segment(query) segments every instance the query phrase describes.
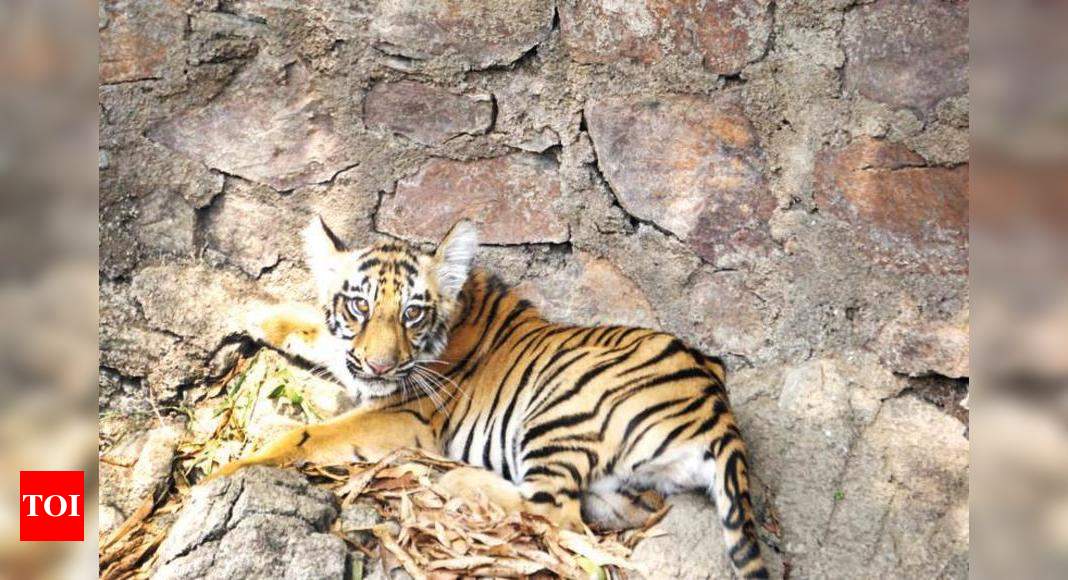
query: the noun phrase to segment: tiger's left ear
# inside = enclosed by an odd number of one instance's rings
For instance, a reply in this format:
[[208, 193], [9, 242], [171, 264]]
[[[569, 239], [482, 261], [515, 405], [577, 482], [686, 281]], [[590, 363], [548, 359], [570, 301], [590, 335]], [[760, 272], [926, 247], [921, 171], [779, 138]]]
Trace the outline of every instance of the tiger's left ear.
[[478, 237], [477, 230], [473, 223], [467, 220], [461, 220], [452, 227], [439, 245], [435, 253], [436, 268], [439, 290], [443, 296], [451, 299], [456, 297], [459, 293], [467, 279], [473, 260], [478, 248]]

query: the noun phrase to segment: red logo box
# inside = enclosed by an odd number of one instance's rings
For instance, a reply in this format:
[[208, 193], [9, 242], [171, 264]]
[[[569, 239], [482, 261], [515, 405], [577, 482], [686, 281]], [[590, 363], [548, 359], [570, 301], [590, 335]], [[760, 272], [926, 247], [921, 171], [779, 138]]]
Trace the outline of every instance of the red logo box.
[[84, 541], [84, 520], [85, 504], [83, 471], [20, 471], [20, 541]]

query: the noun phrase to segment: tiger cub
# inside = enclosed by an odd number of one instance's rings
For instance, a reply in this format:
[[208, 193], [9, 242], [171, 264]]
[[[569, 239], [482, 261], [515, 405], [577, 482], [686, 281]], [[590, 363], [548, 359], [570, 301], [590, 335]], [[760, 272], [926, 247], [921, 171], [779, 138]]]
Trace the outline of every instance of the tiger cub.
[[[693, 489], [704, 490], [718, 507], [731, 562], [742, 578], [768, 577], [756, 535], [750, 499], [746, 448], [729, 406], [721, 360], [705, 355], [670, 334], [644, 329], [619, 326], [582, 327], [551, 322], [494, 276], [471, 267], [478, 245], [476, 228], [464, 220], [454, 226], [432, 254], [393, 240], [350, 252], [318, 217], [305, 230], [306, 257], [318, 287], [322, 311], [307, 307], [273, 307], [254, 316], [249, 332], [260, 342], [323, 367], [365, 402], [360, 408], [326, 422], [295, 429], [252, 455], [221, 468], [226, 475], [243, 466], [311, 461], [324, 464], [377, 459], [402, 446], [418, 447], [491, 470], [510, 483], [515, 501], [508, 501], [508, 489], [496, 491], [513, 508], [541, 514], [563, 525], [580, 529], [585, 520], [609, 521], [620, 515], [613, 494], [630, 496], [643, 489], [668, 493]], [[452, 472], [473, 487], [488, 486], [483, 469]]]

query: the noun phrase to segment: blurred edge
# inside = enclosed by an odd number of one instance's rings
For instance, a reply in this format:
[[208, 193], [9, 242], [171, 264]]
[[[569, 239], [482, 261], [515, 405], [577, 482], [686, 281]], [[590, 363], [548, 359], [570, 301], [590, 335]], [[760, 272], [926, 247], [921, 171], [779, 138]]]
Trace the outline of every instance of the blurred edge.
[[971, 235], [973, 328], [972, 411], [972, 575], [977, 578], [1063, 578], [1068, 572], [1068, 285], [1068, 65], [1067, 4], [1062, 2], [1013, 2], [982, 0], [971, 3], [972, 193]]
[[[97, 63], [96, 4], [84, 1], [54, 0], [3, 0], [0, 4], [0, 144], [0, 319], [4, 322], [0, 334], [0, 462], [0, 516], [0, 578], [83, 578], [96, 577], [96, 508], [97, 240], [96, 115]], [[18, 471], [60, 469], [86, 471], [85, 543], [20, 543], [18, 539]]]

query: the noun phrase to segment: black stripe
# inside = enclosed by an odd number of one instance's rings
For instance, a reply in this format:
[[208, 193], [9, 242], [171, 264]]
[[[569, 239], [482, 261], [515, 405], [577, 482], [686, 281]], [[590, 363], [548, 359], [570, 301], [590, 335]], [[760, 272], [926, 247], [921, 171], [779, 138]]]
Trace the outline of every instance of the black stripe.
[[380, 259], [376, 257], [373, 257], [360, 264], [357, 268], [358, 271], [363, 272], [369, 269], [379, 265], [382, 263]]
[[683, 431], [691, 426], [694, 422], [690, 421], [677, 427], [670, 432], [653, 454], [652, 457], [659, 457], [662, 453]]
[[652, 415], [662, 410], [686, 401], [688, 398], [680, 398], [662, 402], [647, 408], [635, 415], [628, 423], [620, 440], [620, 447], [626, 442], [633, 431]]
[[693, 436], [699, 436], [711, 430], [717, 425], [723, 414], [727, 412], [727, 406], [722, 399], [717, 399], [713, 404], [712, 415], [705, 419], [700, 425], [694, 433]]
[[528, 498], [529, 502], [542, 504], [543, 503], [550, 503], [559, 506], [553, 495], [544, 491], [540, 491], [535, 493]]
[[522, 456], [521, 461], [525, 463], [530, 460], [553, 456], [559, 453], [574, 452], [584, 454], [587, 458], [590, 468], [599, 462], [599, 454], [592, 450], [577, 446], [555, 445], [547, 445], [545, 446], [536, 448], [527, 452]]
[[685, 345], [679, 340], [673, 338], [665, 348], [659, 353], [642, 364], [627, 370], [619, 376], [625, 376], [654, 365], [680, 352], [684, 352], [686, 349]]

